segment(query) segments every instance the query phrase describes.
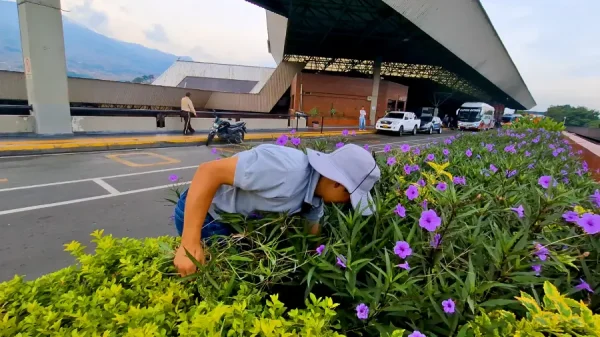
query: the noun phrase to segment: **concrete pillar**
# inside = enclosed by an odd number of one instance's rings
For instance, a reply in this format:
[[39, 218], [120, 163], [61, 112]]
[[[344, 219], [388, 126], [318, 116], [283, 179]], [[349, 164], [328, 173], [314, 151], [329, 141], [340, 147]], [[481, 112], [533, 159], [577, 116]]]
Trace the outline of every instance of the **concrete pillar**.
[[33, 115], [35, 119], [36, 130], [37, 134], [71, 134], [72, 132], [68, 92], [67, 75], [64, 40], [60, 0], [38, 0], [34, 1], [22, 0], [17, 0], [19, 21], [24, 62], [28, 100], [33, 107]]
[[380, 83], [381, 63], [381, 59], [377, 58], [374, 62], [373, 69], [373, 85], [371, 98], [370, 115], [370, 124], [375, 126], [376, 120], [376, 113], [378, 98], [379, 87]]

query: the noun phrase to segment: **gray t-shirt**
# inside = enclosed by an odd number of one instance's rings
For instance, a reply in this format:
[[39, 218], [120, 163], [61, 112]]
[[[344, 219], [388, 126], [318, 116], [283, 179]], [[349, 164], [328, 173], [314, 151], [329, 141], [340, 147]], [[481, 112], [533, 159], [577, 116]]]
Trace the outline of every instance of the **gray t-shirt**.
[[317, 222], [323, 215], [323, 200], [314, 195], [320, 175], [310, 166], [307, 156], [300, 150], [282, 146], [266, 144], [237, 154], [238, 159], [233, 186], [225, 185], [219, 187], [208, 213], [215, 219], [219, 219], [218, 213], [236, 213], [247, 215], [254, 211], [279, 212], [288, 212], [292, 214], [301, 212], [303, 203], [310, 203], [309, 211], [302, 214], [308, 221]]

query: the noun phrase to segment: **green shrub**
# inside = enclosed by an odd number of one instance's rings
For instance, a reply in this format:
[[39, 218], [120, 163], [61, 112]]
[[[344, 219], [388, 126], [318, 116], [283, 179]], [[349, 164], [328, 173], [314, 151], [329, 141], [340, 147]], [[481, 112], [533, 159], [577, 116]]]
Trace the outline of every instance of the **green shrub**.
[[518, 120], [514, 122], [506, 128], [521, 130], [532, 129], [543, 129], [549, 131], [563, 131], [566, 129], [563, 122], [558, 122], [551, 118], [541, 116], [531, 115], [524, 115], [518, 118]]
[[535, 299], [523, 291], [517, 299], [527, 311], [527, 317], [520, 320], [511, 312], [499, 310], [488, 313], [483, 312], [461, 330], [459, 336], [474, 337], [494, 336], [499, 337], [526, 336], [538, 337], [551, 336], [600, 336], [600, 315], [594, 314], [582, 301], [578, 302], [561, 295], [555, 286], [546, 280], [544, 284], [545, 295], [541, 304], [537, 303]]
[[182, 281], [173, 274], [169, 253], [177, 243], [175, 239], [165, 237], [154, 239], [137, 240], [125, 238], [116, 239], [109, 235], [103, 236], [102, 231], [97, 231], [92, 234], [97, 247], [94, 254], [86, 254], [82, 245], [76, 242], [66, 245], [66, 250], [77, 258], [79, 266], [69, 267], [27, 283], [19, 276], [8, 282], [0, 283], [0, 336], [178, 336], [342, 336], [333, 330], [336, 304], [330, 298], [318, 299], [313, 295], [305, 303], [306, 309], [287, 311], [276, 295], [269, 296], [255, 287], [241, 282], [234, 287], [222, 287], [220, 292], [204, 289], [199, 282]]

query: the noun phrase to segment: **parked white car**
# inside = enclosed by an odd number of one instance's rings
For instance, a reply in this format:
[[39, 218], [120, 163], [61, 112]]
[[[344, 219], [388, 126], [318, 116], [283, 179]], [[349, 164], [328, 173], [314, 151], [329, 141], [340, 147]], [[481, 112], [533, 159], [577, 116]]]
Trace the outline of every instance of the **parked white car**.
[[396, 111], [387, 113], [384, 117], [378, 120], [376, 124], [376, 131], [379, 132], [387, 131], [388, 132], [395, 132], [401, 135], [405, 133], [410, 133], [416, 135], [420, 125], [421, 121], [416, 117], [415, 113], [411, 112]]

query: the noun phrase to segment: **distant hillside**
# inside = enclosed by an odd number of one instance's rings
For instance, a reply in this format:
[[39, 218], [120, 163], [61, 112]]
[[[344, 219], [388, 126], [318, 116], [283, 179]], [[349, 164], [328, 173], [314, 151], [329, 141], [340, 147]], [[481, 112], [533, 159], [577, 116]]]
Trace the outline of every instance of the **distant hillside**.
[[[64, 30], [67, 65], [69, 76], [73, 76], [114, 80], [121, 80], [130, 81], [137, 77], [148, 75], [158, 76], [163, 72], [176, 60], [178, 56], [152, 49], [136, 44], [124, 42], [101, 35], [74, 22], [63, 16], [63, 26]], [[0, 1], [0, 69], [7, 70], [23, 70], [17, 7], [15, 2]], [[189, 59], [188, 56], [181, 59]]]

